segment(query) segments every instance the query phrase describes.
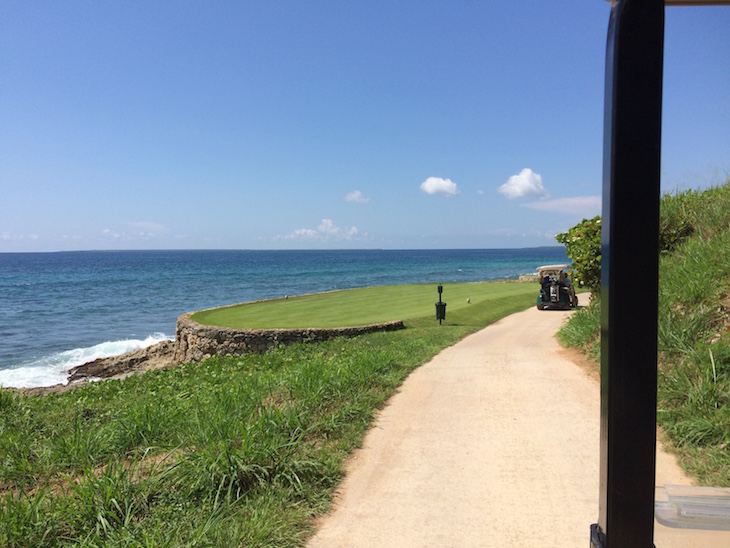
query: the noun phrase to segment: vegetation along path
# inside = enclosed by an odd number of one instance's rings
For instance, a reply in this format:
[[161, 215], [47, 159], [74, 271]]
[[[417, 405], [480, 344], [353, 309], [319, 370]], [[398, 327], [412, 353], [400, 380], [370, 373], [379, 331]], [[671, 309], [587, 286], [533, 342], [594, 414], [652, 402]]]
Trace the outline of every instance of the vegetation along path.
[[[599, 384], [567, 357], [553, 336], [570, 312], [537, 310], [533, 307], [497, 322], [438, 354], [432, 361], [413, 372], [380, 414], [360, 450], [351, 458], [332, 513], [320, 522], [317, 534], [309, 542], [311, 548], [351, 546], [407, 547], [446, 546], [584, 547], [588, 544], [590, 524], [597, 521], [599, 484]], [[728, 537], [724, 533], [677, 530], [655, 525], [656, 548], [671, 546], [723, 546]], [[659, 447], [657, 484], [692, 483]]]

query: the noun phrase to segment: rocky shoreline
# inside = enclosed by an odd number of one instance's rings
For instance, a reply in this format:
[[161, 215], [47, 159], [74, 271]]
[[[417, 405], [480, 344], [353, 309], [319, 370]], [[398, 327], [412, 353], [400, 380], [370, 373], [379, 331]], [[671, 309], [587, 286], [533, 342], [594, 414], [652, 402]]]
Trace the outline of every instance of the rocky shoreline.
[[405, 328], [402, 321], [391, 322], [360, 327], [340, 328], [249, 330], [204, 326], [190, 319], [190, 314], [184, 314], [178, 319], [175, 340], [169, 340], [114, 357], [102, 358], [71, 368], [68, 372], [68, 382], [46, 387], [7, 389], [29, 395], [41, 395], [64, 392], [90, 381], [123, 378], [131, 374], [171, 367], [184, 363], [201, 361], [215, 355], [239, 355], [252, 352], [261, 353], [278, 345], [302, 342], [316, 342], [342, 336], [352, 337], [376, 331], [391, 331]]
[[50, 386], [30, 388], [7, 388], [13, 391], [28, 395], [43, 395], [51, 393], [60, 393], [74, 388], [91, 380], [105, 380], [115, 378], [123, 378], [134, 373], [139, 373], [155, 369], [161, 369], [174, 366], [175, 341], [168, 340], [150, 346], [117, 356], [99, 359], [71, 368], [68, 372], [68, 384], [58, 384]]
[[162, 341], [162, 342], [118, 356], [98, 359], [70, 369], [68, 380], [71, 383], [92, 378], [105, 379], [122, 376], [135, 372], [141, 372], [153, 369], [158, 369], [172, 366], [175, 347], [175, 341]]

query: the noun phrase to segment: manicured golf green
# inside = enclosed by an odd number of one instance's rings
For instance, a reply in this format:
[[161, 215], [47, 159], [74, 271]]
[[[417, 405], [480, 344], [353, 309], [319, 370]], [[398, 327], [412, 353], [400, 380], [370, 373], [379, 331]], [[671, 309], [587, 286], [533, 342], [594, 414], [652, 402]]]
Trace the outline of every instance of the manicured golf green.
[[[437, 284], [417, 284], [362, 288], [299, 296], [252, 303], [239, 304], [195, 313], [191, 318], [200, 324], [224, 327], [258, 329], [361, 326], [391, 321], [435, 320], [435, 304], [438, 300]], [[444, 284], [442, 298], [447, 304], [445, 324], [472, 323], [468, 318], [479, 316], [493, 307], [526, 308], [533, 304], [540, 287], [536, 283], [502, 282]]]

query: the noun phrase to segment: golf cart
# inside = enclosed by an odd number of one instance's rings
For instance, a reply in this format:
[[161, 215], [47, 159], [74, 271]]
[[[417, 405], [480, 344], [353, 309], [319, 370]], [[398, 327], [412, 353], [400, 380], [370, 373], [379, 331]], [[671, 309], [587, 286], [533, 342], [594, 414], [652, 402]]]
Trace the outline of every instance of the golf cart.
[[540, 292], [537, 298], [537, 309], [542, 310], [549, 308], [568, 309], [576, 307], [578, 302], [570, 275], [570, 266], [566, 264], [557, 264], [537, 267], [540, 286]]

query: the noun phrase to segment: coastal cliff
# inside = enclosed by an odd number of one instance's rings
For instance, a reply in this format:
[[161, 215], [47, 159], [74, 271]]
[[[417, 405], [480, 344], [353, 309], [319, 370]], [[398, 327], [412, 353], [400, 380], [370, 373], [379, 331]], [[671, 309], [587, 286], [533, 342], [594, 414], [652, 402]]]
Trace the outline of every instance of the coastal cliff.
[[279, 329], [259, 330], [237, 329], [201, 325], [191, 319], [191, 313], [185, 313], [177, 321], [175, 341], [163, 341], [148, 347], [117, 356], [99, 359], [74, 367], [68, 371], [68, 385], [22, 390], [27, 393], [43, 393], [63, 391], [83, 381], [99, 379], [121, 378], [130, 374], [176, 366], [188, 362], [198, 362], [216, 355], [240, 355], [248, 353], [262, 353], [279, 345], [307, 342], [318, 342], [338, 337], [353, 337], [372, 332], [404, 329], [403, 321], [397, 321], [358, 327], [328, 328]]
[[357, 327], [324, 328], [276, 329], [255, 330], [251, 329], [236, 329], [202, 325], [192, 320], [189, 314], [183, 314], [177, 321], [174, 357], [175, 365], [188, 362], [201, 361], [215, 355], [239, 355], [252, 352], [261, 353], [280, 345], [307, 342], [318, 342], [338, 337], [353, 337], [377, 331], [391, 331], [404, 329], [403, 321], [396, 321]]

